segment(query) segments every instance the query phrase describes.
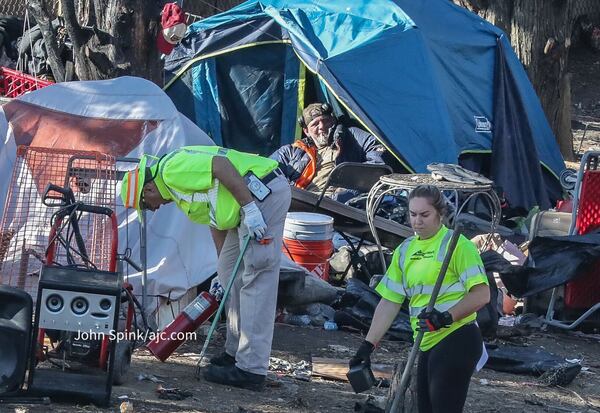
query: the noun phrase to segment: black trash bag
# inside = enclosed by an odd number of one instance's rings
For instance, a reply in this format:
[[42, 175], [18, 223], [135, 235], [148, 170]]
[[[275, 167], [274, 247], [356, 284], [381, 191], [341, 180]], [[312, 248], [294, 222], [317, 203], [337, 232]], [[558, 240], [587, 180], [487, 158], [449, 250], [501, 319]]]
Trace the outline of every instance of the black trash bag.
[[[368, 332], [372, 319], [372, 313], [370, 317], [363, 317], [365, 314], [352, 307], [336, 311], [334, 318], [335, 323], [341, 328], [348, 327], [360, 330], [364, 335]], [[413, 333], [411, 328], [408, 314], [402, 311], [399, 313], [386, 334], [386, 339], [393, 340], [411, 342], [413, 341]]]
[[582, 367], [580, 363], [572, 363], [568, 362], [563, 358], [539, 348], [512, 346], [511, 345], [501, 346], [486, 344], [486, 348], [489, 356], [488, 360], [484, 367], [498, 371], [516, 374], [523, 374], [536, 376], [543, 380], [546, 384], [553, 385], [567, 385], [578, 375]]
[[[349, 279], [347, 284], [346, 291], [336, 303], [334, 307], [338, 309], [335, 314], [334, 320], [340, 328], [345, 326], [355, 328], [360, 330], [364, 333], [368, 332], [372, 319], [374, 313], [380, 299], [379, 295], [370, 287], [358, 279]], [[398, 313], [387, 334], [393, 339], [407, 341], [412, 341], [412, 331], [408, 314], [404, 309]]]
[[[364, 255], [364, 259], [369, 273], [372, 274], [381, 274], [385, 273], [385, 269], [381, 267], [381, 261], [378, 249], [368, 252]], [[384, 250], [383, 252], [385, 264], [387, 269], [391, 265], [393, 254], [393, 250]]]
[[490, 292], [490, 302], [477, 311], [476, 320], [483, 336], [491, 338], [496, 336], [498, 324], [499, 316], [497, 305], [498, 297], [498, 290], [492, 271], [486, 271]]
[[600, 254], [600, 234], [589, 234], [585, 235], [578, 235], [554, 237], [535, 237], [529, 246], [529, 256], [523, 266], [512, 266], [501, 272], [500, 277], [511, 295], [518, 297], [527, 297], [537, 293], [542, 292], [569, 282], [584, 274], [597, 264]]
[[487, 272], [495, 272], [500, 273], [505, 272], [510, 270], [513, 265], [505, 258], [497, 252], [493, 250], [489, 250], [480, 254], [482, 261]]

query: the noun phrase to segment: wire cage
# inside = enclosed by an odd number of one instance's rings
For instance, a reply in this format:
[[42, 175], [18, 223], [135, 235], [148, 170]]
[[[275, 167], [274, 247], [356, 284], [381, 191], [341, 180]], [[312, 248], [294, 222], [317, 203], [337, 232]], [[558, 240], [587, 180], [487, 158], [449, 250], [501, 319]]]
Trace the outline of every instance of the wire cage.
[[[19, 146], [7, 195], [0, 227], [0, 284], [13, 286], [24, 290], [36, 300], [39, 271], [46, 260], [53, 215], [59, 208], [45, 205], [41, 200], [49, 183], [65, 188], [71, 188], [76, 200], [89, 205], [107, 207], [114, 211], [116, 194], [116, 162], [114, 157], [95, 152]], [[99, 270], [108, 270], [112, 259], [114, 264], [114, 251], [110, 249], [113, 235], [110, 218], [105, 215], [85, 213], [80, 212], [79, 225], [89, 259], [85, 260], [70, 251], [68, 246], [73, 237], [67, 229], [68, 218], [64, 219], [61, 227], [66, 232], [63, 238], [68, 242], [58, 243], [53, 264], [88, 267], [92, 265]]]

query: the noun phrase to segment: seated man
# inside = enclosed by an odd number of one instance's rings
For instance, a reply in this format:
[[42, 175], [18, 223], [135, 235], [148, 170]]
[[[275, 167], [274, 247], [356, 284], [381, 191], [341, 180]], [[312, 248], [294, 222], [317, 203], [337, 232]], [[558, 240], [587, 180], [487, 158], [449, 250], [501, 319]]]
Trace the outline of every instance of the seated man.
[[[291, 144], [285, 145], [272, 154], [271, 158], [276, 160], [280, 163], [280, 167], [290, 182], [295, 186], [316, 193], [321, 193], [325, 185], [330, 172], [339, 164], [343, 162], [384, 163], [382, 156], [385, 149], [374, 136], [356, 127], [348, 128], [339, 123], [337, 118], [333, 115], [331, 106], [326, 103], [312, 103], [305, 108], [302, 115], [298, 120], [306, 137]], [[357, 194], [352, 191], [329, 188], [326, 195], [343, 203]]]

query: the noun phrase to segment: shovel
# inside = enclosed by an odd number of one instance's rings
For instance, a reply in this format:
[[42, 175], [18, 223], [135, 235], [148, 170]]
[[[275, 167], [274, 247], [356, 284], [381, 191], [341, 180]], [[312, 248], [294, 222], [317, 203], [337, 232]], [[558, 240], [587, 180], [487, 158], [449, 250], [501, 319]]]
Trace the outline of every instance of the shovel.
[[[405, 410], [405, 395], [410, 383], [412, 369], [417, 356], [419, 352], [420, 345], [424, 335], [424, 331], [419, 331], [415, 339], [407, 360], [404, 370], [401, 377], [399, 388], [395, 392], [393, 383], [397, 382], [397, 376], [400, 370], [396, 370], [390, 389], [390, 394], [386, 409], [386, 413], [412, 413], [412, 410]], [[452, 236], [438, 276], [431, 295], [426, 311], [429, 312], [433, 310], [434, 306], [454, 251], [460, 235], [460, 230], [457, 226]], [[391, 407], [389, 401], [392, 400]]]
[[210, 327], [198, 360], [196, 368], [196, 377], [199, 378], [201, 374], [201, 363], [204, 357], [210, 341], [228, 297], [229, 294], [237, 275], [241, 263], [250, 241], [250, 235], [246, 235], [243, 241], [240, 253], [234, 266], [232, 273], [225, 290], [219, 306]]

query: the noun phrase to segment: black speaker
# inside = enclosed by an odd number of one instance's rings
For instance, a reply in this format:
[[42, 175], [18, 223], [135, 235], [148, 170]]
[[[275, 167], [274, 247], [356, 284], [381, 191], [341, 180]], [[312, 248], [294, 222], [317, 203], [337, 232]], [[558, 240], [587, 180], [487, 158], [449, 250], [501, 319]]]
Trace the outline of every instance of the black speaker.
[[[43, 266], [40, 275], [35, 313], [33, 338], [38, 348], [31, 350], [31, 363], [27, 394], [61, 400], [89, 402], [102, 406], [109, 405], [112, 387], [116, 340], [107, 338], [113, 338], [118, 326], [122, 279], [119, 273], [71, 267]], [[53, 343], [51, 347], [43, 345], [45, 337]], [[39, 353], [41, 348], [45, 348], [42, 358]]]
[[18, 391], [23, 384], [28, 363], [31, 338], [32, 312], [33, 303], [30, 295], [20, 289], [0, 284], [0, 395]]

